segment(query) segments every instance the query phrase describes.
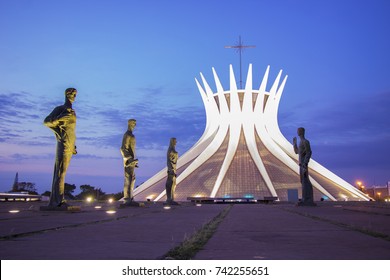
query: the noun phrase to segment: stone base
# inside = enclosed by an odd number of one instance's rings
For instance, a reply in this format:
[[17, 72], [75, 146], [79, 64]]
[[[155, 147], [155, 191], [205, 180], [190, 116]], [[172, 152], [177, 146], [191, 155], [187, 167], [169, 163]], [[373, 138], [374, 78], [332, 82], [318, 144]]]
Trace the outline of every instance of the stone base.
[[130, 201], [128, 202], [124, 202], [124, 203], [119, 205], [119, 208], [136, 207], [144, 207], [145, 205], [145, 204], [141, 202]]
[[81, 211], [81, 207], [79, 206], [73, 206], [62, 204], [64, 205], [58, 206], [42, 206], [40, 207], [40, 211], [69, 211], [76, 212]]
[[301, 201], [297, 203], [296, 206], [317, 206], [317, 204], [313, 202], [303, 202]]

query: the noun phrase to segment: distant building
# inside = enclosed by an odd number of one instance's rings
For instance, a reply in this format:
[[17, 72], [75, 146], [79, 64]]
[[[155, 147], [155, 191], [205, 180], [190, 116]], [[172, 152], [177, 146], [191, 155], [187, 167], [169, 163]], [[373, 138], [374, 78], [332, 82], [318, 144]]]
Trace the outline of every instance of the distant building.
[[374, 199], [375, 200], [383, 200], [390, 199], [390, 181], [386, 183], [388, 184], [386, 185], [374, 185], [370, 187], [365, 188], [364, 192], [370, 197]]

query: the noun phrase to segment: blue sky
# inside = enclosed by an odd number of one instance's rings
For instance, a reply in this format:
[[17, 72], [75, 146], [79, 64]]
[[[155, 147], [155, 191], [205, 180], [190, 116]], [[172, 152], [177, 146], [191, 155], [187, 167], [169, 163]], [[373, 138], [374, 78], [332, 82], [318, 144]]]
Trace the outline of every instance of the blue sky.
[[190, 1], [77, 0], [73, 1], [37, 0], [0, 0], [0, 191], [8, 191], [17, 171], [20, 181], [35, 182], [40, 192], [50, 190], [55, 150], [54, 135], [41, 123], [54, 107], [63, 103], [66, 87], [77, 87], [78, 95], [73, 107], [77, 113], [77, 145], [79, 154], [73, 158], [67, 176], [67, 182], [75, 185], [90, 184], [110, 193], [122, 191], [122, 161], [119, 149], [122, 137], [127, 128], [127, 119], [136, 118], [137, 155], [140, 161], [136, 185], [141, 183], [165, 166], [165, 154], [170, 137], [178, 137], [177, 149], [181, 155], [199, 139], [205, 127], [205, 110], [194, 80], [202, 71], [211, 86], [213, 82], [211, 67], [215, 67], [224, 87], [228, 89], [228, 68], [231, 63], [239, 77], [238, 53], [223, 46], [237, 44], [240, 34], [244, 43], [257, 47], [243, 51], [243, 77], [245, 77], [249, 62], [253, 64], [254, 86], [259, 86], [267, 65], [271, 65], [270, 80], [274, 79], [281, 68], [289, 76], [279, 108], [279, 126], [288, 140], [295, 136], [297, 127], [304, 126], [313, 149], [313, 158], [352, 184], [358, 178], [368, 185], [390, 182], [390, 120], [389, 116], [390, 96], [390, 2], [385, 0], [332, 1], [260, 1], [255, 0], [229, 1]]

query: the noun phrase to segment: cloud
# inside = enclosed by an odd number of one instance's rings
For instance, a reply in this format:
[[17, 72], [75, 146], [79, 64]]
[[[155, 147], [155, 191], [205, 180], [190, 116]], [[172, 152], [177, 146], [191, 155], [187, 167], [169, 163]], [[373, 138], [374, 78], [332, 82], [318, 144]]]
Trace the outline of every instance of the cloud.
[[[78, 153], [71, 166], [79, 166], [76, 172], [84, 172], [88, 174], [92, 171], [96, 173], [100, 167], [112, 162], [117, 162], [117, 167], [106, 167], [115, 170], [110, 172], [117, 172], [116, 168], [121, 169], [121, 156], [119, 151], [124, 133], [127, 129], [127, 119], [132, 118], [137, 119], [137, 126], [134, 132], [137, 139], [137, 156], [142, 164], [138, 173], [142, 176], [147, 177], [152, 175], [165, 165], [165, 154], [171, 137], [176, 137], [178, 141], [177, 149], [181, 155], [186, 151], [196, 142], [203, 132], [205, 123], [205, 113], [199, 96], [199, 104], [193, 104], [185, 99], [182, 104], [175, 97], [180, 96], [181, 90], [173, 91], [167, 88], [143, 88], [138, 90], [136, 99], [122, 97], [121, 102], [111, 98], [104, 103], [98, 98], [89, 103], [87, 98], [81, 99], [76, 99], [74, 106], [77, 115], [76, 142]], [[42, 124], [43, 118], [55, 107], [62, 102], [53, 102], [49, 99], [41, 99], [38, 94], [22, 93], [8, 93], [1, 94], [0, 101], [4, 101], [5, 106], [0, 107], [2, 120], [0, 127], [1, 134], [0, 138], [1, 148], [6, 150], [0, 160], [11, 169], [30, 170], [28, 165], [32, 162], [39, 162], [40, 169], [51, 172], [55, 151], [56, 142], [53, 133]], [[83, 166], [87, 161], [89, 166]]]
[[[388, 116], [388, 110], [390, 103], [390, 92], [382, 92], [384, 93], [370, 94], [354, 99], [341, 98], [336, 100], [323, 101], [323, 100], [308, 104], [303, 103], [294, 108], [280, 114], [280, 126], [283, 133], [287, 139], [292, 139], [296, 134], [297, 127], [302, 126], [306, 128], [306, 136], [310, 140], [313, 152], [313, 158], [321, 164], [330, 169], [340, 176], [345, 176], [337, 171], [348, 170], [348, 176], [359, 176], [357, 170], [361, 170], [360, 173], [377, 174], [376, 170], [386, 168], [390, 171], [390, 149], [388, 148], [390, 141], [390, 119]], [[379, 178], [383, 181], [386, 178]], [[370, 178], [370, 180], [375, 180], [375, 178]]]
[[306, 127], [308, 135], [314, 140], [323, 144], [336, 143], [340, 145], [351, 145], [351, 143], [367, 143], [383, 139], [390, 136], [390, 121], [386, 104], [390, 106], [390, 92], [374, 94], [354, 99], [341, 99], [326, 101], [319, 101], [315, 104], [311, 103], [309, 106], [303, 103], [291, 109], [291, 111], [280, 114], [280, 122], [282, 130], [291, 136], [296, 134], [296, 128], [300, 126]]
[[134, 132], [137, 138], [137, 147], [144, 148], [155, 146], [165, 147], [171, 137], [176, 137], [181, 140], [184, 145], [188, 146], [196, 142], [195, 138], [200, 136], [203, 131], [205, 122], [205, 115], [203, 107], [191, 105], [186, 105], [171, 103], [167, 96], [173, 96], [173, 93], [168, 94], [169, 90], [162, 88], [144, 88], [140, 93], [143, 98], [135, 102], [129, 101], [117, 104], [106, 104], [100, 107], [95, 105], [90, 105], [84, 108], [79, 107], [77, 112], [78, 116], [77, 132], [78, 142], [83, 141], [95, 147], [107, 147], [119, 149], [122, 139], [123, 134], [127, 129], [127, 120], [134, 117], [137, 121], [137, 126]]
[[30, 94], [26, 92], [21, 92], [17, 93], [13, 92], [11, 93], [0, 93], [0, 136], [0, 142], [6, 142], [13, 143], [21, 141], [25, 143], [28, 142], [33, 145], [30, 141], [37, 135], [35, 132], [42, 124], [42, 118], [40, 115], [40, 111], [37, 107], [37, 100]]

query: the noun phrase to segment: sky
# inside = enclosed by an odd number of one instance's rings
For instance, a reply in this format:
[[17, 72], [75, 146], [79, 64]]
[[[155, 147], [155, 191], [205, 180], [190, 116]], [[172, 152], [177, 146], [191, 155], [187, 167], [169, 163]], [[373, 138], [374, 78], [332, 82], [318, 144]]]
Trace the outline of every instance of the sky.
[[278, 118], [280, 129], [287, 139], [292, 139], [296, 134], [297, 127], [303, 126], [311, 143], [314, 159], [350, 183], [360, 180], [367, 186], [384, 185], [390, 180], [390, 35], [390, 0], [356, 0], [352, 1], [326, 0], [313, 1], [307, 0], [243, 0], [239, 1], [181, 0], [145, 0], [141, 1], [125, 0], [0, 0], [0, 192], [9, 191], [17, 171], [20, 181], [34, 182], [40, 193], [50, 189], [55, 155], [55, 139], [53, 133], [43, 125], [43, 121], [53, 108], [64, 103], [64, 89], [74, 87], [79, 91], [73, 107], [77, 114], [77, 155], [73, 157], [67, 173], [66, 182], [78, 186], [88, 184], [100, 188], [107, 193], [121, 192], [123, 187], [123, 170], [120, 149], [123, 134], [127, 129], [127, 118], [137, 118], [137, 126], [134, 132], [137, 140], [136, 151], [140, 166], [136, 171], [136, 185], [140, 184], [165, 167], [165, 156], [170, 137], [176, 137], [179, 155], [188, 150], [201, 136], [205, 127], [205, 110], [194, 79], [202, 73], [214, 90], [212, 67], [216, 70], [225, 89], [229, 87], [229, 64], [233, 65], [237, 78], [239, 71], [239, 57], [236, 51], [224, 47], [237, 44], [240, 35], [244, 44], [257, 46], [242, 52], [243, 81], [251, 62], [253, 66], [254, 89], [259, 86], [267, 66], [271, 65], [269, 81], [273, 81], [281, 68], [288, 78], [280, 104]]

